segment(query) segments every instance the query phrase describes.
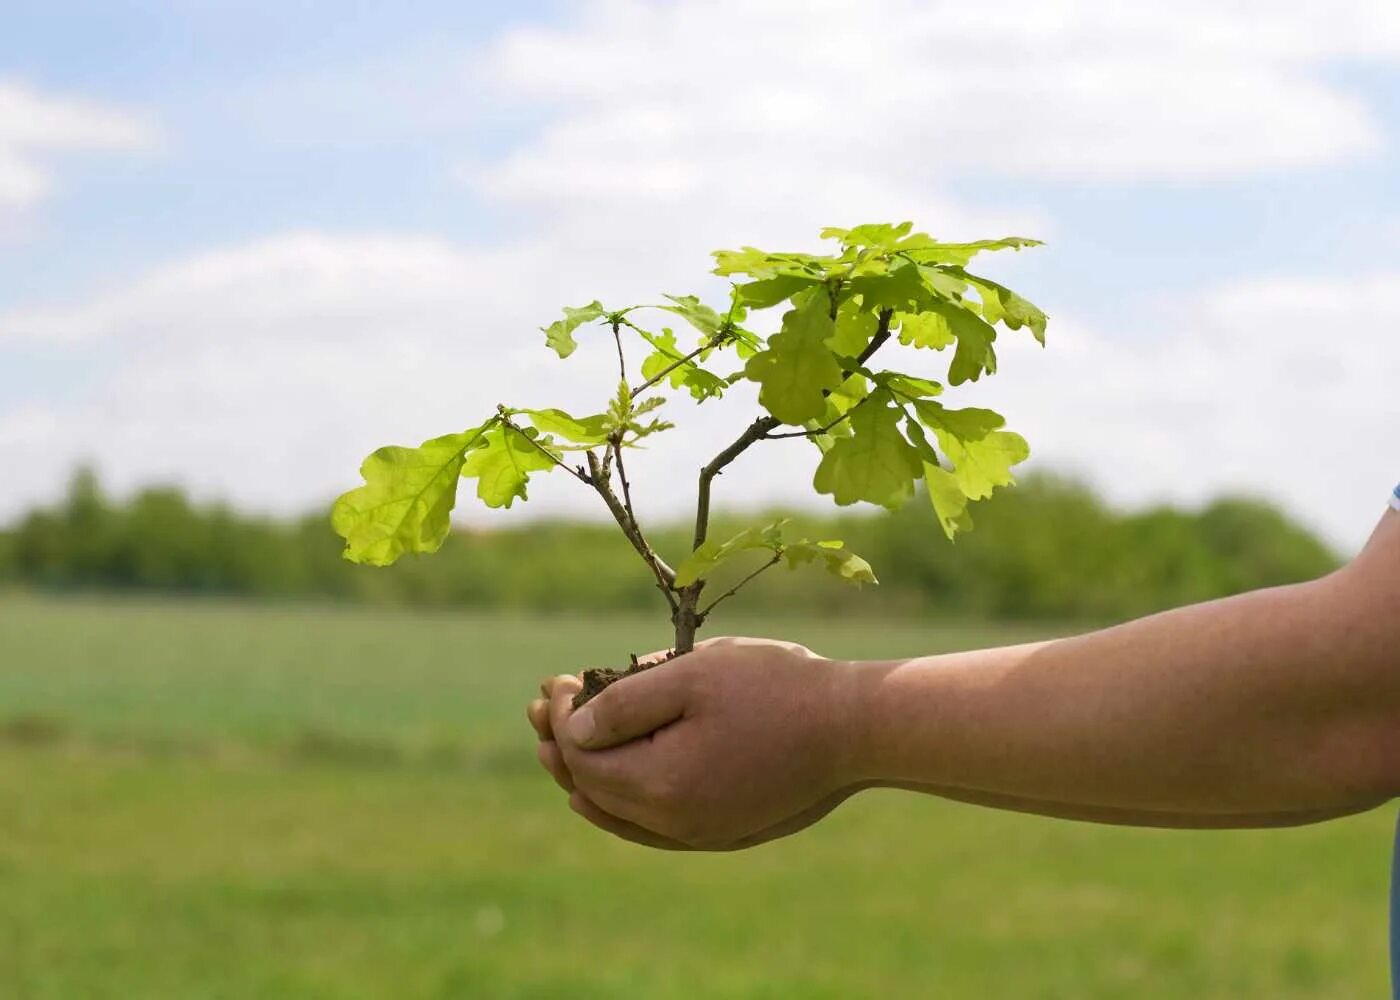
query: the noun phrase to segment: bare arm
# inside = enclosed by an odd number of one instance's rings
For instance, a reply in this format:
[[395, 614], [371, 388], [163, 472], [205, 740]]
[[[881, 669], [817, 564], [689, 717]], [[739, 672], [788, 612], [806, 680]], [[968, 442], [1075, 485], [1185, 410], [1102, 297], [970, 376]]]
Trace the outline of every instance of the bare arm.
[[1400, 794], [1400, 515], [1388, 513], [1363, 553], [1350, 566], [1322, 580], [1184, 608], [1091, 634], [1038, 644], [897, 661], [838, 663], [787, 643], [723, 639], [613, 687], [571, 719], [567, 704], [574, 680], [560, 678], [552, 707], [531, 706], [542, 737], [541, 759], [571, 791], [575, 808], [598, 825], [657, 846], [737, 847], [790, 833], [819, 818], [855, 791], [876, 786], [908, 788], [981, 805], [1091, 821], [1165, 827], [1292, 826], [1361, 811]]
[[855, 667], [850, 765], [858, 779], [917, 783], [1020, 799], [1134, 811], [1199, 815], [1333, 814], [1369, 807], [1400, 793], [1400, 515], [1387, 514], [1364, 553], [1345, 570], [1311, 583], [1249, 594], [1161, 614], [1092, 634], [1048, 643]]

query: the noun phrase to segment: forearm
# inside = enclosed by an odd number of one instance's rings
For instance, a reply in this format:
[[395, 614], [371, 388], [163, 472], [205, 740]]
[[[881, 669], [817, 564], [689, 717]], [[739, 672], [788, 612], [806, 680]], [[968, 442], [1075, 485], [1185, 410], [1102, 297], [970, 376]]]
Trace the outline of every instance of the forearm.
[[1393, 667], [1393, 625], [1351, 612], [1342, 574], [1325, 580], [1182, 609], [1088, 635], [1035, 645], [892, 662], [858, 664], [852, 672], [849, 766], [854, 780], [922, 785], [998, 797], [1037, 810], [1034, 804], [1158, 815], [1205, 825], [1206, 818], [1343, 813], [1378, 803], [1395, 794], [1400, 667]]
[[917, 792], [961, 803], [1058, 819], [1107, 825], [1170, 829], [1191, 829], [1204, 830], [1274, 828], [1306, 825], [1339, 818], [1372, 809], [1375, 803], [1369, 802], [1325, 809], [1309, 809], [1268, 812], [1207, 812], [1180, 810], [1165, 811], [1107, 807], [1028, 798], [968, 789], [907, 782], [868, 783], [865, 788], [884, 787]]

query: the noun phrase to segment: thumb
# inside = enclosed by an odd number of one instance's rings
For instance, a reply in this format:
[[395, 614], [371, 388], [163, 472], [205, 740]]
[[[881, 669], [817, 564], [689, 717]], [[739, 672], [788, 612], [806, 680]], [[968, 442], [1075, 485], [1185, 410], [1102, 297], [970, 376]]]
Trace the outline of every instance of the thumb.
[[614, 683], [570, 716], [567, 724], [569, 737], [581, 748], [597, 750], [618, 745], [648, 734], [676, 720], [684, 714], [689, 690], [686, 671], [675, 667], [657, 666]]

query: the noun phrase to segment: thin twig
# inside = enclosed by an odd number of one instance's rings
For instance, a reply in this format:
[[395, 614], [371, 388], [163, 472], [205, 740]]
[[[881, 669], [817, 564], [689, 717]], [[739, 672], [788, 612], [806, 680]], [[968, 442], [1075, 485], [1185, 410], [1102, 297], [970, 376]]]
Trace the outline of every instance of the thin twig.
[[557, 466], [565, 471], [585, 485], [592, 485], [588, 476], [568, 465], [559, 457], [528, 435], [517, 425], [510, 420], [503, 409], [500, 416], [502, 424], [523, 438], [539, 451], [547, 457]]
[[705, 351], [717, 346], [722, 342], [722, 338], [717, 337], [708, 341], [688, 354], [678, 359], [641, 384], [630, 390], [633, 397], [656, 384], [675, 370], [692, 361]]
[[647, 541], [641, 530], [613, 489], [609, 478], [603, 475], [602, 463], [593, 451], [585, 452], [592, 479], [591, 484], [602, 498], [626, 537], [653, 572], [658, 586], [674, 614], [678, 608], [674, 590], [675, 572], [655, 551]]
[[808, 430], [777, 433], [770, 433], [764, 436], [766, 440], [775, 440], [799, 437], [811, 437], [826, 433], [850, 417], [853, 412], [858, 409], [871, 398], [869, 394], [859, 400], [846, 411], [835, 419], [820, 427]]
[[640, 530], [638, 526], [630, 495], [630, 486], [624, 467], [620, 440], [615, 438], [609, 441], [613, 451], [620, 481], [622, 488], [624, 507], [632, 525]]
[[724, 600], [734, 595], [747, 584], [759, 575], [782, 560], [781, 553], [775, 553], [770, 560], [755, 570], [730, 589], [710, 603], [704, 610], [700, 611], [698, 617], [702, 621]]
[[627, 380], [626, 364], [621, 341], [620, 332], [620, 328], [621, 320], [614, 320], [611, 324], [611, 328], [616, 348], [621, 382], [625, 384]]

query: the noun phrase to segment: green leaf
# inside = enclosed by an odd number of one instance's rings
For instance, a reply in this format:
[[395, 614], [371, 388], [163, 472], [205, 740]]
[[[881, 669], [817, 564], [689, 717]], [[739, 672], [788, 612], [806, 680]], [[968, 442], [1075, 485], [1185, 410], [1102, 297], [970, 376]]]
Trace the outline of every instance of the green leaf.
[[1041, 241], [1019, 237], [1008, 237], [994, 240], [984, 240], [966, 243], [940, 243], [930, 238], [906, 240], [900, 251], [910, 259], [922, 264], [941, 264], [964, 265], [980, 252], [1041, 246]]
[[847, 298], [838, 309], [833, 335], [827, 340], [827, 344], [836, 355], [854, 358], [858, 357], [876, 333], [879, 325], [879, 318], [876, 313], [866, 310], [853, 298]]
[[768, 348], [749, 359], [744, 370], [747, 378], [760, 384], [759, 402], [776, 418], [786, 424], [798, 425], [821, 416], [826, 408], [825, 392], [835, 388], [843, 381], [844, 372], [825, 342], [835, 331], [825, 296], [811, 296], [804, 305], [785, 313], [781, 331], [769, 337]]
[[820, 238], [837, 240], [845, 247], [858, 247], [888, 250], [894, 249], [899, 243], [900, 239], [908, 234], [912, 228], [912, 222], [907, 221], [896, 225], [885, 223], [859, 225], [850, 229], [843, 229], [832, 227], [824, 228], [820, 234]]
[[965, 277], [939, 267], [919, 265], [919, 270], [921, 277], [927, 286], [942, 297], [955, 301], [961, 300], [969, 284]]
[[749, 550], [762, 549], [778, 552], [782, 547], [781, 529], [787, 521], [783, 520], [761, 527], [754, 527], [744, 530], [721, 544], [709, 539], [685, 557], [676, 568], [675, 586], [685, 587], [710, 576], [717, 567], [736, 554]]
[[852, 436], [836, 439], [823, 457], [815, 474], [814, 485], [819, 493], [831, 495], [839, 506], [863, 501], [897, 509], [912, 495], [914, 481], [922, 472], [918, 454], [899, 431], [898, 423], [903, 411], [889, 404], [889, 393], [878, 389], [866, 403], [852, 410], [848, 420]]
[[528, 473], [553, 469], [556, 463], [547, 451], [547, 442], [539, 439], [533, 429], [521, 430], [500, 423], [486, 432], [483, 438], [484, 445], [472, 451], [461, 466], [462, 478], [477, 478], [477, 496], [488, 506], [494, 508], [510, 508], [516, 498], [527, 500]]
[[969, 499], [954, 475], [941, 467], [937, 454], [928, 441], [919, 422], [909, 418], [905, 424], [908, 435], [920, 457], [926, 492], [938, 521], [949, 540], [954, 540], [959, 532], [971, 530], [973, 525], [968, 509]]
[[996, 337], [996, 329], [968, 308], [947, 301], [940, 300], [929, 303], [928, 310], [944, 319], [957, 340], [957, 346], [949, 371], [949, 380], [954, 386], [970, 381], [977, 381], [983, 373], [992, 374], [996, 371], [997, 359], [992, 345]]
[[938, 466], [925, 463], [923, 467], [926, 491], [940, 525], [949, 539], [953, 541], [960, 532], [972, 530], [973, 522], [968, 510], [969, 500], [953, 474]]
[[843, 580], [858, 586], [865, 583], [879, 584], [870, 564], [864, 559], [846, 549], [841, 540], [826, 540], [815, 542], [803, 541], [784, 544], [782, 554], [789, 567], [794, 569], [801, 565], [817, 562], [825, 566], [827, 570]]
[[896, 372], [882, 372], [876, 376], [877, 383], [887, 388], [897, 395], [907, 399], [921, 399], [939, 396], [943, 391], [943, 386], [935, 381]]
[[712, 273], [723, 276], [742, 273], [755, 278], [769, 278], [781, 275], [806, 276], [821, 280], [825, 278], [827, 268], [837, 263], [836, 258], [792, 253], [770, 253], [751, 247], [745, 247], [738, 251], [720, 250], [712, 252], [717, 265]]
[[864, 275], [851, 279], [849, 285], [851, 292], [861, 296], [864, 308], [871, 311], [886, 308], [897, 311], [918, 311], [933, 298], [917, 266], [904, 264], [881, 274]]
[[1011, 467], [1029, 458], [1029, 446], [1019, 434], [998, 429], [1004, 426], [1004, 419], [994, 411], [976, 408], [950, 410], [930, 401], [920, 401], [914, 405], [919, 419], [933, 431], [944, 453], [953, 466], [953, 474], [959, 487], [968, 498], [974, 500], [988, 498], [996, 487], [1013, 485]]
[[[672, 388], [687, 387], [696, 400], [721, 396], [727, 385], [724, 379], [701, 367], [693, 360], [673, 368], [666, 377]], [[683, 359], [686, 353], [679, 348], [674, 332], [664, 328], [661, 334], [655, 334], [635, 328], [657, 350], [642, 361], [641, 372], [644, 380], [650, 380]]]
[[607, 414], [597, 414], [581, 418], [576, 418], [559, 409], [550, 408], [535, 410], [529, 409], [517, 411], [528, 416], [536, 429], [542, 433], [553, 434], [580, 445], [589, 446], [599, 445], [606, 441], [608, 435]]
[[708, 337], [713, 337], [718, 333], [723, 322], [722, 318], [710, 307], [701, 302], [695, 295], [675, 296], [669, 294], [664, 296], [674, 304], [658, 306], [658, 308], [680, 315], [695, 328]]
[[899, 339], [902, 345], [939, 350], [956, 343], [956, 338], [948, 322], [937, 312], [925, 312], [923, 313], [897, 313], [894, 318], [899, 328]]
[[969, 282], [977, 289], [982, 300], [982, 313], [985, 320], [992, 325], [1001, 322], [1014, 331], [1028, 326], [1042, 347], [1045, 342], [1045, 333], [1048, 320], [1046, 314], [1029, 301], [1004, 286], [977, 276], [967, 275]]
[[332, 508], [332, 528], [347, 541], [343, 557], [354, 562], [382, 566], [390, 565], [405, 553], [436, 552], [450, 531], [449, 515], [455, 504], [458, 477], [467, 451], [480, 445], [486, 432], [498, 422], [495, 418], [478, 427], [425, 441], [417, 448], [391, 446], [378, 449], [363, 462], [360, 471], [366, 483], [342, 495]]
[[928, 427], [949, 433], [965, 443], [978, 441], [1005, 425], [1004, 418], [997, 412], [982, 408], [949, 409], [938, 403], [926, 400], [920, 400], [914, 404], [919, 418]]
[[547, 345], [553, 349], [561, 359], [566, 358], [576, 350], [577, 343], [572, 334], [582, 324], [601, 318], [606, 314], [606, 310], [598, 300], [581, 307], [564, 307], [565, 318], [540, 329], [546, 333]]
[[758, 309], [770, 308], [821, 282], [819, 277], [807, 274], [780, 274], [773, 277], [761, 279], [739, 285], [735, 288], [740, 301], [751, 308]]
[[1029, 447], [1024, 438], [1012, 431], [995, 431], [979, 441], [963, 442], [952, 436], [934, 431], [954, 468], [954, 476], [970, 500], [989, 498], [996, 487], [1013, 485], [1015, 481], [1010, 468], [1030, 457]]
[[766, 550], [784, 559], [789, 567], [794, 569], [801, 565], [818, 563], [843, 580], [857, 585], [878, 582], [868, 562], [845, 548], [843, 542], [835, 540], [813, 542], [805, 539], [790, 541], [784, 539], [783, 530], [787, 523], [785, 519], [764, 526], [748, 528], [722, 543], [707, 541], [685, 558], [676, 568], [676, 585], [682, 587], [710, 577], [724, 563], [739, 554], [756, 550]]

